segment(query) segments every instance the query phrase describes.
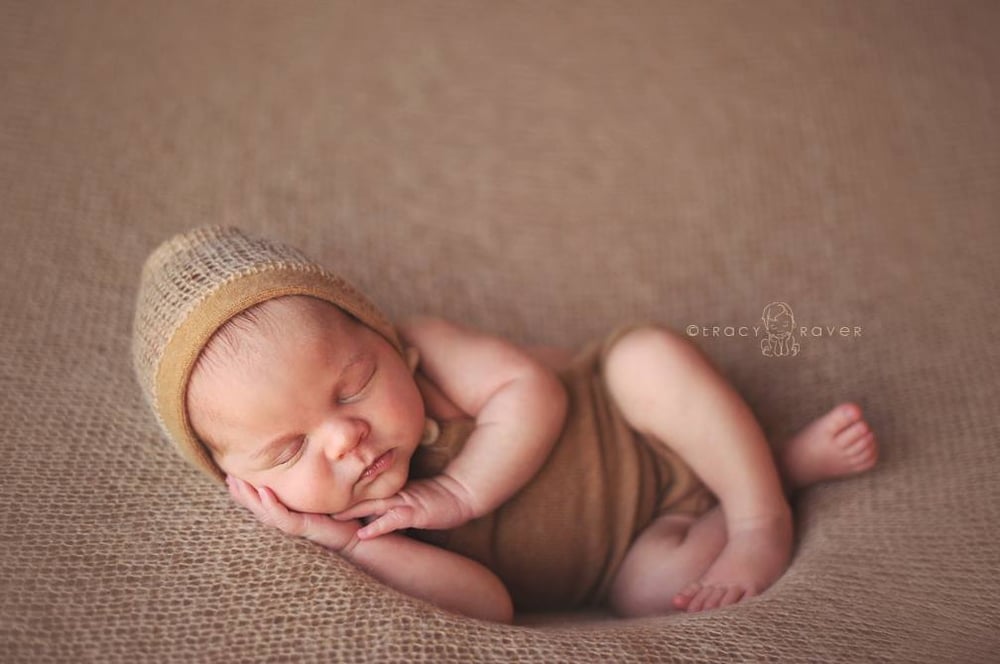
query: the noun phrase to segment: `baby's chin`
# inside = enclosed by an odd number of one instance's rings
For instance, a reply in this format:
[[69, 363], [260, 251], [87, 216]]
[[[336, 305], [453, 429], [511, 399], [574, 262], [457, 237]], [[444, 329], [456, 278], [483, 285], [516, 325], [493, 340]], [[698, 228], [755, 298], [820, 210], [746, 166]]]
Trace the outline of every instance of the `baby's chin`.
[[391, 467], [357, 493], [352, 494], [350, 504], [343, 507], [340, 511], [344, 511], [360, 503], [370, 500], [386, 499], [395, 496], [404, 488], [409, 479], [409, 467], [411, 454], [400, 454], [400, 449], [396, 448], [396, 457]]
[[366, 499], [383, 499], [391, 497], [399, 493], [407, 483], [408, 475], [405, 471], [396, 468], [392, 468], [369, 487], [370, 490]]

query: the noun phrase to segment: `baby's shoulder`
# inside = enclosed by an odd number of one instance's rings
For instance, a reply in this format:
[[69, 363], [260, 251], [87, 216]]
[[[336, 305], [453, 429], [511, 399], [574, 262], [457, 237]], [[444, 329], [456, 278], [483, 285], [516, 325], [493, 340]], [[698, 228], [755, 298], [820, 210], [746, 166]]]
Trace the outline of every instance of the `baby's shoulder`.
[[432, 356], [437, 360], [453, 359], [454, 368], [463, 369], [501, 366], [527, 358], [528, 354], [517, 344], [506, 338], [472, 326], [451, 321], [440, 317], [422, 315], [407, 318], [396, 326], [404, 345], [418, 349], [422, 358]]
[[438, 420], [454, 419], [468, 415], [447, 396], [439, 382], [442, 377], [442, 370], [446, 371], [451, 368], [447, 362], [434, 362], [434, 371], [428, 371], [427, 360], [447, 355], [447, 350], [461, 328], [442, 318], [423, 315], [418, 315], [406, 319], [396, 326], [405, 348], [405, 353], [419, 391], [423, 399], [428, 416]]
[[405, 342], [418, 346], [435, 343], [448, 342], [470, 336], [478, 336], [478, 332], [468, 327], [438, 316], [422, 315], [414, 315], [404, 319], [396, 325], [398, 332]]
[[427, 415], [438, 421], [444, 421], [471, 417], [464, 411], [450, 399], [443, 392], [424, 372], [418, 369], [414, 375], [417, 386], [422, 397]]
[[397, 326], [412, 369], [422, 370], [425, 379], [425, 402], [441, 402], [443, 396], [460, 411], [474, 417], [478, 415], [487, 402], [505, 386], [525, 376], [545, 372], [547, 368], [523, 348], [503, 337], [437, 317], [420, 316], [408, 319]]

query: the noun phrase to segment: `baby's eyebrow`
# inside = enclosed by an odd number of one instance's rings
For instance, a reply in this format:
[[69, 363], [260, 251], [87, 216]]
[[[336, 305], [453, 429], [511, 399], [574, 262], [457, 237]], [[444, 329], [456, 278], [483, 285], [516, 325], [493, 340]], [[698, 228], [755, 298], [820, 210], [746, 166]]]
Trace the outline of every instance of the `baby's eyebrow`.
[[349, 357], [341, 368], [338, 379], [341, 378], [348, 368], [359, 362], [369, 358], [371, 354], [365, 351], [360, 351], [355, 353]]
[[[265, 445], [260, 448], [250, 456], [251, 461], [258, 461], [272, 458], [286, 445], [300, 436], [300, 433], [289, 433], [280, 435]], [[343, 378], [344, 373], [352, 366], [371, 357], [371, 354], [365, 351], [360, 351], [351, 355], [345, 362], [338, 373], [337, 379], [332, 385], [338, 385]]]

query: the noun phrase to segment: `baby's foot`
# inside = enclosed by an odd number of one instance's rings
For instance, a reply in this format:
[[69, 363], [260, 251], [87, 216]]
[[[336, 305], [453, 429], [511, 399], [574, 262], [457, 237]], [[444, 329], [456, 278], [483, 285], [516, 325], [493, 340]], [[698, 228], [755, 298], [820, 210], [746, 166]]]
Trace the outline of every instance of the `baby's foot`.
[[677, 609], [695, 612], [726, 606], [758, 594], [771, 585], [787, 568], [791, 554], [792, 540], [792, 526], [789, 511], [782, 515], [743, 524], [727, 525], [727, 544], [700, 580], [689, 585], [673, 598], [673, 604]]
[[[727, 544], [702, 578], [688, 586], [672, 599], [676, 608], [693, 612], [725, 606], [758, 594], [771, 585], [786, 569], [790, 557], [792, 528], [790, 520], [778, 520], [772, 523], [727, 524]], [[878, 451], [875, 436], [863, 418], [860, 407], [853, 403], [843, 403], [810, 423], [788, 442], [779, 455], [778, 462], [786, 483], [792, 488], [800, 488], [816, 482], [861, 473], [873, 467], [877, 461]]]
[[860, 473], [873, 467], [877, 461], [878, 453], [875, 435], [862, 417], [861, 407], [854, 403], [843, 403], [809, 424], [788, 442], [778, 456], [778, 463], [787, 484], [792, 489], [800, 488], [821, 481]]

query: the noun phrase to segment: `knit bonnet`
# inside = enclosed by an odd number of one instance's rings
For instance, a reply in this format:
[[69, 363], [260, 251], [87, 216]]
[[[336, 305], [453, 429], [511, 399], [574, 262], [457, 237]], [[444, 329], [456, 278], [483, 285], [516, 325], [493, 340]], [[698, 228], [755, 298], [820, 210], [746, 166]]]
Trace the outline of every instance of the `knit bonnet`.
[[133, 327], [132, 350], [134, 368], [145, 397], [164, 432], [185, 459], [210, 476], [222, 482], [225, 476], [193, 429], [185, 406], [188, 383], [199, 355], [216, 331], [233, 316], [266, 300], [288, 295], [308, 295], [330, 302], [380, 334], [408, 360], [393, 325], [360, 291], [338, 276], [319, 266], [294, 247], [249, 235], [233, 227], [199, 227], [167, 240], [150, 254], [142, 269]]

